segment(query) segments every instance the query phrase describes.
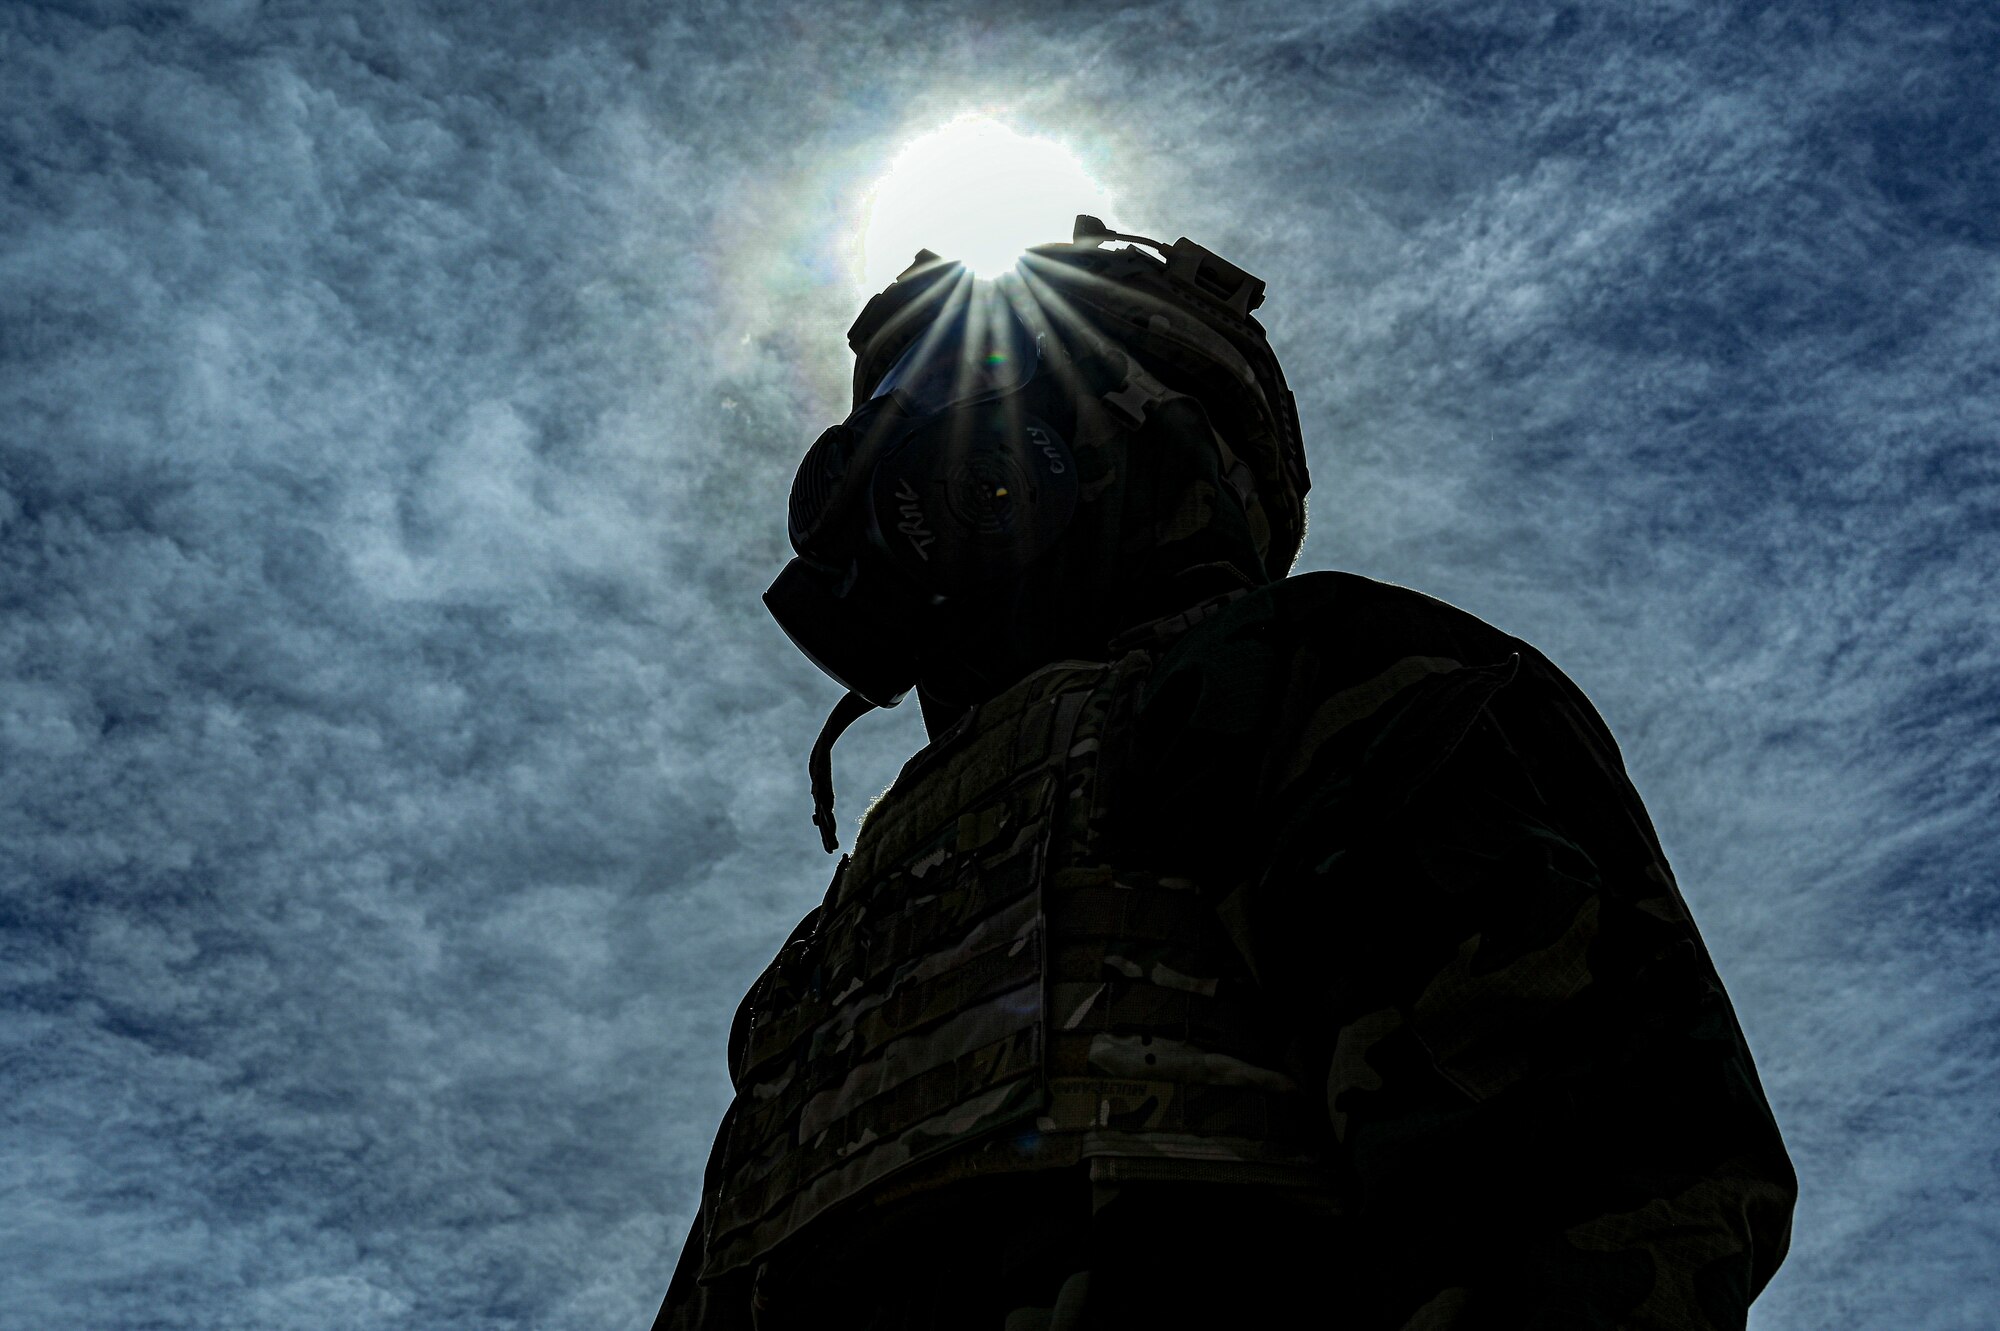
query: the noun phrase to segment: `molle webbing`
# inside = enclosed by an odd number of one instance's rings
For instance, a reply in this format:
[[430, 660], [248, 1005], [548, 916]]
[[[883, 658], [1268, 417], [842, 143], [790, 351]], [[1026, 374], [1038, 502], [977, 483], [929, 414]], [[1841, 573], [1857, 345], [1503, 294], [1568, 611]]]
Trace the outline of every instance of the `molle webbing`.
[[973, 724], [915, 756], [865, 821], [851, 862], [838, 874], [805, 946], [787, 949], [751, 990], [749, 1031], [733, 1074], [739, 1092], [709, 1181], [706, 1277], [747, 1264], [832, 1207], [963, 1141], [1033, 1117], [1046, 1099], [1042, 1066], [1043, 929], [1041, 892], [1065, 754], [1086, 696], [1109, 682], [1110, 666], [1070, 664], [1045, 669], [980, 708]]
[[1094, 1157], [1171, 1170], [1176, 1177], [1313, 1180], [1311, 1106], [1286, 1077], [1274, 1022], [1214, 918], [1210, 893], [1189, 880], [1106, 861], [1103, 829], [1134, 702], [1152, 659], [1135, 651], [1113, 664], [1061, 662], [1029, 676], [912, 760], [871, 812], [809, 933], [787, 945], [747, 998], [748, 1028], [731, 1070], [738, 1093], [708, 1178], [705, 1280], [748, 1265], [842, 1203], [979, 1174], [1055, 1167]]

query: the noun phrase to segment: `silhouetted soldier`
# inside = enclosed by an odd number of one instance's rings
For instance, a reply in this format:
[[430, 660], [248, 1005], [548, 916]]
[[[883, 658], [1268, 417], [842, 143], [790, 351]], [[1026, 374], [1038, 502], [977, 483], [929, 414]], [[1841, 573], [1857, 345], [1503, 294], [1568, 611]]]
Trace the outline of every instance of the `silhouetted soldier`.
[[1309, 1324], [1362, 1328], [1737, 1327], [1785, 1253], [1796, 1183], [1736, 1021], [1609, 734], [1584, 696], [1531, 646], [1424, 595], [1337, 572], [1286, 577], [1303, 538], [1307, 476], [1291, 395], [1253, 314], [1264, 284], [1185, 239], [1166, 247], [1079, 218], [1076, 244], [1039, 247], [997, 285], [924, 254], [855, 323], [855, 410], [804, 458], [790, 503], [795, 559], [765, 598], [796, 644], [848, 690], [812, 754], [817, 823], [834, 848], [829, 748], [853, 717], [917, 689], [930, 739], [868, 815], [853, 854], [741, 1005], [728, 1048], [737, 1097], [717, 1137], [698, 1217], [660, 1316], [660, 1327], [1089, 1328]]

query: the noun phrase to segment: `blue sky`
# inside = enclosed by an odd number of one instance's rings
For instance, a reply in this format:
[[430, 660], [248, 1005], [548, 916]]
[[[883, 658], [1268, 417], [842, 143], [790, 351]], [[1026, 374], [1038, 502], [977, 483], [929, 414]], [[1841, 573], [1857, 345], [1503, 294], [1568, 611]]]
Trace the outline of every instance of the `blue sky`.
[[[279, 5], [0, 6], [0, 1068], [0, 1328], [642, 1327], [664, 1291], [726, 1088], [722, 1039], [739, 993], [824, 885], [803, 756], [837, 689], [791, 650], [756, 599], [784, 558], [783, 495], [803, 446], [844, 409], [855, 199], [901, 140], [972, 107], [1069, 141], [1115, 197], [1117, 225], [1200, 240], [1270, 281], [1265, 320], [1297, 390], [1316, 483], [1303, 569], [1340, 567], [1438, 594], [1536, 643], [1576, 676], [1616, 732], [1740, 1011], [1803, 1178], [1794, 1254], [1751, 1318], [1760, 1330], [1987, 1328], [2000, 1301], [2000, 1039], [1994, 895], [2000, 478], [2000, 12], [1987, 5], [1360, 3], [1337, 5]], [[860, 724], [839, 751], [850, 817], [922, 740], [912, 707]]]

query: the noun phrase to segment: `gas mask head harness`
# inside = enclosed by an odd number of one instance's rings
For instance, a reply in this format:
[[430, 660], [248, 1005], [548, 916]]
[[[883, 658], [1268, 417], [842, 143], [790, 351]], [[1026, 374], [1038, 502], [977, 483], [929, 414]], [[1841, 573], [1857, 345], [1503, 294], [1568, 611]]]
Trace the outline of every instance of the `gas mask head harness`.
[[828, 852], [838, 846], [832, 817], [831, 748], [840, 731], [871, 707], [895, 706], [924, 674], [927, 650], [954, 616], [976, 615], [1049, 557], [1071, 527], [1081, 499], [1079, 453], [1103, 447], [1110, 431], [1128, 448], [1166, 447], [1165, 434], [1194, 435], [1217, 450], [1217, 471], [1242, 508], [1263, 570], [1289, 570], [1303, 536], [1307, 479], [1293, 399], [1252, 312], [1262, 301], [1264, 283], [1184, 238], [1171, 245], [1110, 231], [1094, 218], [1079, 216], [1072, 244], [1035, 247], [1008, 278], [985, 284], [928, 251], [865, 308], [848, 335], [857, 356], [853, 412], [814, 441], [800, 465], [790, 496], [788, 532], [796, 554], [763, 597], [780, 625], [807, 657], [848, 690], [816, 742], [810, 762], [817, 824]]

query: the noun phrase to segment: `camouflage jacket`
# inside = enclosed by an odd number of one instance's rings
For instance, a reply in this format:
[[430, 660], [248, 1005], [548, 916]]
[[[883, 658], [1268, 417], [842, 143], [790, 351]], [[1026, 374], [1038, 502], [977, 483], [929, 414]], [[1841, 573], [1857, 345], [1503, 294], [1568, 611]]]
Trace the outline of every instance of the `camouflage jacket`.
[[[935, 1211], [997, 1173], [1076, 1173], [1198, 1187], [1227, 1183], [1319, 1193], [1343, 1220], [1324, 1231], [1361, 1280], [1344, 1296], [1356, 1326], [1737, 1326], [1785, 1252], [1795, 1182], [1734, 1016], [1608, 733], [1583, 695], [1533, 648], [1431, 598], [1348, 575], [1312, 573], [1240, 598], [1105, 663], [1058, 663], [976, 710], [919, 754], [869, 817], [852, 861], [744, 1003], [730, 1051], [739, 1094], [712, 1158], [702, 1214], [661, 1317], [665, 1325], [743, 1325], [751, 1273], [807, 1233], [866, 1235], [869, 1217], [920, 1200]], [[947, 1301], [874, 1323], [913, 1326], [954, 1312]], [[1200, 1303], [1180, 1275], [1169, 1314]], [[1145, 1296], [1130, 1291], [1104, 1325], [1119, 1324]], [[880, 1253], [883, 1290], [905, 1287]]]

